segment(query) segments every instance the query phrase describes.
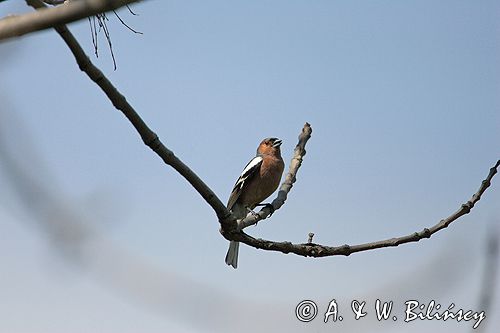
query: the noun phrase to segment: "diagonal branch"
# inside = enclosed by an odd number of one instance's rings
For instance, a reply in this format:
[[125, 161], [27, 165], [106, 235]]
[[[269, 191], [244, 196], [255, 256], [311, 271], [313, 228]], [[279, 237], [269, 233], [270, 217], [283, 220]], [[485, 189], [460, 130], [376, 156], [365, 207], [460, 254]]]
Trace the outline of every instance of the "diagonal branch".
[[370, 250], [388, 247], [395, 247], [405, 243], [416, 242], [424, 238], [429, 238], [435, 233], [447, 227], [453, 222], [462, 216], [468, 214], [480, 199], [482, 195], [491, 184], [492, 179], [500, 165], [500, 160], [498, 160], [495, 165], [491, 168], [487, 177], [482, 182], [477, 192], [455, 212], [430, 228], [426, 228], [421, 231], [405, 236], [374, 242], [351, 246], [345, 245], [334, 247], [311, 243], [293, 244], [290, 242], [277, 242], [254, 238], [242, 232], [235, 231], [231, 235], [231, 239], [244, 243], [255, 248], [286, 253], [292, 253], [303, 256], [310, 257], [320, 257], [340, 255], [348, 256], [353, 253]]
[[123, 7], [139, 0], [79, 0], [77, 1], [69, 1], [56, 7], [48, 8], [36, 5], [38, 1], [27, 1], [29, 5], [34, 6], [39, 9], [43, 7], [43, 10], [38, 10], [34, 12], [25, 14], [8, 16], [0, 20], [0, 41], [10, 38], [24, 35], [29, 33], [54, 27], [56, 25], [69, 23], [84, 18]]
[[[133, 108], [97, 67], [93, 65], [75, 38], [64, 25], [53, 26], [70, 49], [74, 56], [81, 70], [85, 72], [104, 92], [116, 108], [124, 114], [140, 135], [144, 143], [154, 151], [164, 162], [172, 167], [186, 179], [215, 211], [221, 225], [221, 234], [227, 239], [244, 243], [255, 248], [312, 257], [319, 257], [339, 255], [347, 256], [353, 253], [387, 247], [394, 247], [405, 243], [416, 242], [423, 238], [428, 238], [433, 234], [447, 227], [453, 222], [462, 216], [468, 214], [489, 186], [500, 164], [500, 159], [491, 169], [487, 177], [482, 183], [478, 191], [457, 211], [433, 226], [406, 236], [352, 246], [346, 245], [334, 247], [311, 243], [293, 244], [289, 242], [277, 242], [254, 238], [241, 231], [237, 231], [260, 221], [269, 216], [270, 212], [269, 208], [265, 207], [255, 216], [249, 217], [240, 222], [239, 228], [234, 218], [216, 195], [201, 179], [170, 150], [163, 145], [159, 138], [145, 123]], [[279, 191], [278, 196], [272, 203], [274, 209], [279, 209], [284, 203], [296, 179], [296, 174], [306, 153], [305, 146], [312, 133], [310, 125], [306, 123], [299, 138], [299, 142], [295, 149], [289, 172]], [[27, 0], [28, 4], [36, 8], [41, 8], [45, 5], [39, 0]]]
[[[96, 83], [103, 91], [117, 109], [121, 111], [132, 124], [142, 138], [143, 142], [157, 154], [164, 162], [172, 167], [186, 179], [215, 211], [221, 224], [230, 229], [236, 228], [236, 223], [225, 206], [212, 190], [186, 165], [167, 148], [163, 144], [155, 132], [151, 130], [125, 98], [90, 60], [81, 47], [78, 42], [65, 25], [56, 25], [55, 29], [67, 44], [73, 54], [80, 69], [88, 75], [90, 79]], [[27, 0], [28, 4], [38, 9], [46, 6], [39, 0]]]

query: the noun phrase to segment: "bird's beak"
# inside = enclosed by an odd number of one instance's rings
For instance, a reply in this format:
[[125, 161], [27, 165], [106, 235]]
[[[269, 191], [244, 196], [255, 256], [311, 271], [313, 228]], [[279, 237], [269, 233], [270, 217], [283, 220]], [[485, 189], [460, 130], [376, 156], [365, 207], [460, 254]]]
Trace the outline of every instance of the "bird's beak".
[[274, 148], [278, 147], [282, 144], [282, 140], [278, 139], [275, 141], [274, 140], [273, 146]]

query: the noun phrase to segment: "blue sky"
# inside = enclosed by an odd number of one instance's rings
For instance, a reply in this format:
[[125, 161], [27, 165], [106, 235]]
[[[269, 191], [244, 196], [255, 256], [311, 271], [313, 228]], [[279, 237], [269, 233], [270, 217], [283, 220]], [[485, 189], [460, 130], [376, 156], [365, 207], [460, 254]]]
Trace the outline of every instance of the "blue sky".
[[[87, 20], [69, 25], [82, 46], [164, 142], [225, 201], [234, 182], [263, 137], [275, 136], [283, 139], [282, 153], [287, 166], [304, 121], [312, 124], [313, 132], [304, 162], [287, 203], [272, 218], [248, 229], [251, 235], [273, 240], [306, 241], [308, 232], [315, 232], [315, 242], [331, 245], [356, 244], [408, 234], [432, 225], [458, 209], [476, 190], [499, 156], [500, 128], [499, 4], [494, 1], [272, 1], [148, 1], [132, 6], [138, 17], [121, 10], [121, 18], [144, 35], [133, 35], [110, 14], [109, 26], [118, 68], [114, 71], [107, 47], [100, 34], [99, 59], [94, 56]], [[98, 88], [80, 72], [66, 46], [55, 32], [49, 30], [0, 44], [0, 86], [1, 110], [11, 121], [0, 124], [0, 135], [22, 162], [53, 193], [61, 206], [93, 232], [82, 246], [83, 262], [60, 255], [62, 250], [34, 222], [38, 219], [24, 212], [0, 163], [0, 249], [7, 255], [0, 273], [2, 331], [17, 332], [205, 332], [234, 330], [236, 324], [248, 329], [261, 325], [293, 331], [332, 330], [318, 318], [308, 326], [293, 318], [294, 305], [307, 297], [323, 304], [335, 297], [347, 305], [351, 299], [394, 299], [400, 310], [405, 298], [438, 301], [476, 310], [484, 263], [484, 242], [492, 224], [498, 226], [500, 194], [497, 178], [472, 213], [426, 241], [344, 257], [311, 259], [241, 247], [239, 268], [235, 271], [223, 264], [227, 243], [218, 232], [219, 226], [211, 209], [184, 180], [144, 146], [126, 119], [116, 111]], [[347, 331], [379, 330], [461, 332], [473, 326], [463, 322], [378, 323], [373, 327], [351, 319], [337, 325]], [[21, 2], [8, 1], [0, 6], [1, 14], [29, 11]], [[490, 329], [500, 322], [493, 309], [486, 323]], [[192, 313], [201, 304], [207, 310]]]

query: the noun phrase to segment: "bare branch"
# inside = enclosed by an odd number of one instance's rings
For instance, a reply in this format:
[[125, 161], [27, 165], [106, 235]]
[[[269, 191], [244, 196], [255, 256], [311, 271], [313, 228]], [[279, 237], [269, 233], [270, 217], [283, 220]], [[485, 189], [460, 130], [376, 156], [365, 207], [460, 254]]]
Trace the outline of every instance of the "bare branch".
[[462, 216], [468, 214], [480, 199], [482, 195], [491, 184], [492, 179], [500, 165], [500, 159], [491, 169], [485, 180], [483, 180], [479, 189], [475, 194], [454, 213], [430, 228], [426, 228], [421, 231], [405, 236], [374, 242], [351, 246], [345, 245], [334, 247], [311, 243], [293, 244], [290, 242], [277, 242], [254, 238], [242, 232], [234, 231], [227, 238], [244, 243], [255, 248], [286, 253], [292, 253], [303, 256], [310, 257], [320, 257], [340, 255], [348, 256], [353, 253], [370, 250], [388, 247], [395, 247], [405, 243], [416, 242], [424, 238], [429, 238], [435, 233], [442, 229], [446, 228], [453, 222]]
[[[154, 151], [167, 164], [171, 166], [189, 182], [215, 211], [221, 225], [221, 234], [227, 239], [241, 242], [253, 247], [261, 249], [312, 257], [319, 257], [339, 255], [349, 255], [353, 253], [387, 247], [394, 247], [405, 243], [416, 242], [423, 238], [428, 238], [433, 234], [448, 226], [460, 217], [469, 213], [476, 203], [480, 200], [481, 196], [491, 184], [491, 180], [496, 173], [500, 164], [500, 160], [495, 164], [477, 192], [457, 211], [430, 228], [406, 236], [352, 246], [346, 245], [334, 247], [317, 244], [310, 242], [303, 244], [293, 244], [289, 242], [275, 242], [251, 237], [240, 230], [269, 216], [271, 210], [265, 206], [257, 215], [243, 220], [238, 227], [234, 218], [213, 191], [187, 166], [175, 156], [173, 152], [164, 146], [158, 137], [144, 122], [133, 108], [97, 67], [92, 64], [90, 60], [74, 37], [64, 25], [56, 25], [55, 28], [71, 50], [81, 70], [85, 72], [105, 93], [116, 108], [124, 114], [140, 135], [144, 143]], [[279, 209], [284, 203], [291, 188], [296, 180], [296, 174], [306, 153], [305, 146], [312, 133], [310, 125], [306, 123], [299, 137], [299, 142], [296, 147], [289, 171], [281, 187], [277, 198], [271, 203], [275, 209]], [[29, 4], [37, 8], [44, 6], [40, 0], [27, 0]]]
[[139, 0], [87, 0], [71, 1], [59, 6], [48, 8], [40, 6], [41, 1], [36, 1], [26, 0], [28, 4], [38, 9], [45, 8], [36, 12], [20, 15], [15, 15], [6, 17], [0, 20], [0, 41], [6, 39], [27, 34], [36, 31], [51, 28], [56, 25], [69, 23], [90, 16], [120, 8]]

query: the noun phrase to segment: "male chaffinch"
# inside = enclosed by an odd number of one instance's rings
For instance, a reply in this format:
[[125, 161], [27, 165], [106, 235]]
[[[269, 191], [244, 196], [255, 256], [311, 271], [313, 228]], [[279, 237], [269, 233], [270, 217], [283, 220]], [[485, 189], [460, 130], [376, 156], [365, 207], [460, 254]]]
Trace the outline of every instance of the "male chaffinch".
[[[238, 221], [245, 218], [257, 205], [268, 197], [278, 188], [284, 168], [284, 164], [280, 150], [281, 140], [277, 138], [267, 138], [262, 141], [258, 147], [256, 156], [247, 164], [234, 186], [228, 201], [227, 208], [231, 211]], [[237, 268], [239, 246], [239, 242], [231, 241], [225, 260], [226, 264], [233, 266], [233, 268]]]

